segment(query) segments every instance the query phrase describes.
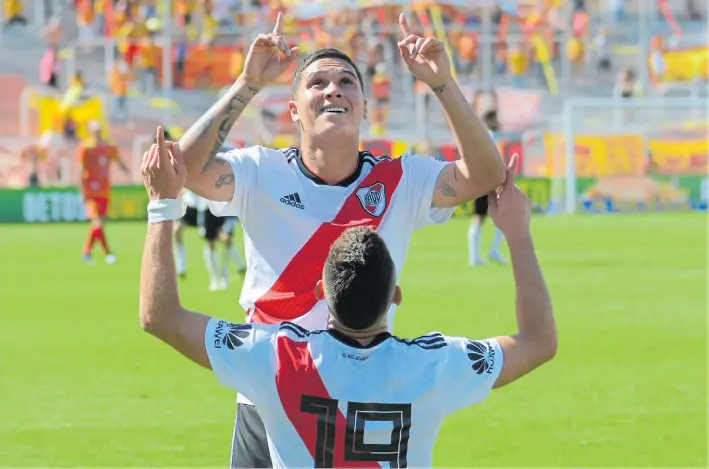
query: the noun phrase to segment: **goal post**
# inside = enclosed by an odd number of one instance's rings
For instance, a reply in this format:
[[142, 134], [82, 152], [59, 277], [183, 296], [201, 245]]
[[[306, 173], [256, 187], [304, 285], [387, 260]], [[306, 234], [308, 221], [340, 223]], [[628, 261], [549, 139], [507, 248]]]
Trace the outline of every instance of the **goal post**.
[[582, 98], [565, 101], [562, 115], [550, 122], [544, 140], [547, 173], [550, 180], [550, 213], [604, 213], [706, 209], [707, 149], [707, 103], [705, 98], [664, 98], [650, 99]]

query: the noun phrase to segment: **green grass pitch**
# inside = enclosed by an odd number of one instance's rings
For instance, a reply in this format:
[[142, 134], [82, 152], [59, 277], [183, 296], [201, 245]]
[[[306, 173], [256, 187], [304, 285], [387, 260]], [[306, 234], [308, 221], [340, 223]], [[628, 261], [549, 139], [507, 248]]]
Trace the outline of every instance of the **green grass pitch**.
[[[449, 417], [440, 435], [435, 454], [436, 467], [696, 467], [707, 466], [707, 227], [705, 214], [681, 214], [534, 217], [533, 226], [538, 252], [553, 297], [560, 338], [558, 357], [545, 367], [506, 388], [494, 392], [486, 402]], [[87, 225], [0, 225], [0, 278], [3, 292], [0, 313], [0, 467], [227, 467], [235, 406], [235, 392], [219, 386], [215, 378], [140, 330], [138, 319], [139, 266], [145, 228], [143, 223], [112, 223], [107, 236], [119, 260], [117, 265], [106, 266], [97, 248], [97, 264], [88, 267], [79, 260]], [[492, 266], [472, 269], [466, 266], [466, 220], [456, 219], [441, 227], [430, 227], [415, 235], [402, 279], [404, 298], [394, 327], [397, 335], [414, 336], [434, 330], [477, 338], [515, 332], [513, 285], [510, 267]], [[199, 240], [193, 229], [187, 235], [190, 276], [181, 285], [183, 303], [188, 307], [237, 322], [243, 317], [238, 303], [239, 283], [224, 292], [209, 293]], [[487, 246], [491, 237], [491, 226], [486, 226]]]

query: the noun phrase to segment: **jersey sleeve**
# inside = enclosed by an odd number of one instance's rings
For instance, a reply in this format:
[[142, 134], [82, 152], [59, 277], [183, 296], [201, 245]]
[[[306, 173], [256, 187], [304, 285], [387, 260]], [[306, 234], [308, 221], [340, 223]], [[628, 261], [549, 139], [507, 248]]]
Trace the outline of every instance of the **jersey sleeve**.
[[473, 340], [459, 337], [445, 337], [449, 345], [444, 369], [440, 376], [442, 382], [436, 387], [444, 391], [441, 397], [442, 405], [447, 414], [481, 402], [489, 395], [502, 370], [504, 358], [502, 348], [496, 339]]
[[227, 161], [233, 171], [235, 179], [234, 188], [234, 194], [231, 200], [227, 202], [223, 202], [209, 201], [209, 208], [212, 213], [217, 216], [231, 216], [242, 217], [243, 215], [249, 194], [255, 185], [257, 176], [257, 170], [259, 162], [259, 152], [258, 147], [247, 147], [217, 154], [219, 157]]
[[406, 187], [406, 195], [412, 205], [414, 212], [415, 228], [422, 228], [431, 224], [440, 224], [446, 222], [452, 215], [456, 208], [432, 208], [433, 195], [440, 172], [450, 163], [435, 158], [409, 154], [401, 156]]
[[237, 389], [247, 397], [253, 396], [254, 391], [264, 387], [270, 375], [271, 381], [274, 377], [267, 372], [273, 351], [272, 340], [277, 330], [273, 326], [261, 324], [237, 324], [215, 318], [211, 318], [208, 323], [205, 335], [205, 345], [212, 369], [218, 380], [223, 386], [233, 389]]

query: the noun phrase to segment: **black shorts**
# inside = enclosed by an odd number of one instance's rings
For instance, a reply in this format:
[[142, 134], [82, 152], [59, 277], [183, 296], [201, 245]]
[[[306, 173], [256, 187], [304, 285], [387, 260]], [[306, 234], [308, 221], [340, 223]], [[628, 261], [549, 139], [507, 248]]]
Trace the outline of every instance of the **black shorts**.
[[488, 212], [488, 200], [487, 196], [483, 196], [476, 199], [474, 203], [475, 207], [474, 213], [479, 216], [483, 217], [487, 216]]
[[233, 469], [250, 468], [271, 468], [272, 465], [265, 427], [254, 405], [239, 404], [237, 410], [233, 437], [230, 467]]
[[[203, 212], [204, 218], [205, 238], [209, 241], [213, 241], [217, 239], [221, 228], [225, 221], [225, 218], [214, 216], [208, 209]], [[186, 226], [198, 227], [198, 210], [193, 207], [187, 207], [185, 214], [181, 220]]]

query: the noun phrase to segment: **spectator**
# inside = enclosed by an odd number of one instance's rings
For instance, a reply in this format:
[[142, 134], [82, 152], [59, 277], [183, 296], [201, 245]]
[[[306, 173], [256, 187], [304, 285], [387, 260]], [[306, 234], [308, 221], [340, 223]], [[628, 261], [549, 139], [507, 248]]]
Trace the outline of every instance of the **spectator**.
[[89, 52], [92, 48], [92, 44], [94, 40], [96, 32], [95, 12], [95, 8], [93, 4], [93, 0], [79, 0], [77, 6], [77, 24], [79, 35], [79, 42], [83, 44], [84, 51]]
[[124, 57], [120, 57], [116, 62], [113, 69], [111, 79], [111, 89], [114, 100], [114, 104], [111, 114], [111, 120], [118, 122], [124, 122], [127, 118], [127, 104], [129, 88], [132, 78], [131, 69]]
[[613, 91], [614, 97], [619, 98], [628, 99], [641, 96], [641, 84], [637, 79], [634, 70], [628, 68], [620, 72], [619, 74]]
[[460, 75], [469, 79], [473, 73], [477, 62], [478, 44], [477, 35], [473, 32], [464, 32], [460, 37], [458, 43], [458, 57], [459, 71]]
[[161, 57], [161, 50], [156, 44], [154, 35], [152, 34], [143, 39], [139, 54], [140, 54], [140, 82], [142, 91], [146, 94], [152, 94], [159, 86], [158, 67]]
[[507, 57], [508, 66], [507, 69], [511, 78], [512, 86], [516, 88], [524, 88], [526, 83], [526, 76], [528, 65], [528, 57], [521, 43], [513, 43], [510, 47]]
[[26, 26], [28, 21], [23, 15], [24, 8], [23, 4], [21, 0], [4, 0], [4, 17], [6, 20], [6, 26], [17, 23]]
[[600, 72], [606, 72], [610, 71], [612, 67], [611, 58], [611, 51], [607, 28], [600, 28], [594, 39], [596, 50], [596, 63], [597, 67]]
[[567, 58], [571, 65], [572, 75], [577, 76], [584, 72], [586, 59], [585, 46], [584, 42], [578, 37], [574, 36], [568, 41], [566, 49]]
[[72, 78], [62, 98], [60, 106], [60, 111], [62, 116], [63, 128], [65, 137], [69, 139], [76, 139], [77, 124], [73, 116], [74, 109], [83, 96], [85, 85], [81, 72], [77, 72]]
[[389, 114], [389, 107], [391, 88], [391, 81], [385, 63], [381, 62], [375, 66], [375, 73], [372, 79], [372, 84], [371, 88], [372, 92], [373, 104], [371, 111], [371, 123], [370, 131], [372, 136], [384, 136]]

